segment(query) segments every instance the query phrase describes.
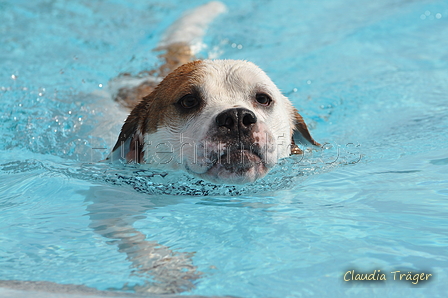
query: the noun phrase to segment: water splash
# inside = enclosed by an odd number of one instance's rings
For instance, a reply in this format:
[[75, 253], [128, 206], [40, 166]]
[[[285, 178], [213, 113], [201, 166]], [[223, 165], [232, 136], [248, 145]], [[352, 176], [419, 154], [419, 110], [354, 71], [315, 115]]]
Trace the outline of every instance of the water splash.
[[7, 173], [38, 172], [47, 172], [51, 174], [61, 174], [67, 177], [84, 180], [103, 182], [113, 185], [130, 186], [138, 192], [150, 194], [167, 195], [209, 196], [218, 195], [235, 196], [267, 192], [292, 188], [308, 176], [330, 171], [336, 167], [358, 163], [362, 157], [360, 153], [354, 151], [359, 148], [353, 145], [341, 146], [331, 146], [327, 144], [320, 151], [306, 151], [304, 155], [294, 156], [280, 160], [267, 176], [253, 183], [239, 186], [220, 184], [215, 184], [202, 180], [181, 172], [165, 172], [148, 169], [146, 165], [134, 164], [86, 163], [69, 162], [65, 163], [30, 159], [5, 163], [0, 165], [0, 171]]

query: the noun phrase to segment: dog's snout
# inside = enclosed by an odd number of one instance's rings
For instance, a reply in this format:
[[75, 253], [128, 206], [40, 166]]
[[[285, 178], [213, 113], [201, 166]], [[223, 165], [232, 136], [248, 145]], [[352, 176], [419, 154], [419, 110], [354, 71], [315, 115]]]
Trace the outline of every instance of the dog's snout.
[[247, 109], [243, 108], [234, 108], [223, 111], [216, 117], [216, 123], [218, 127], [224, 127], [232, 131], [232, 130], [247, 129], [251, 128], [251, 126], [257, 122], [257, 118], [253, 112]]

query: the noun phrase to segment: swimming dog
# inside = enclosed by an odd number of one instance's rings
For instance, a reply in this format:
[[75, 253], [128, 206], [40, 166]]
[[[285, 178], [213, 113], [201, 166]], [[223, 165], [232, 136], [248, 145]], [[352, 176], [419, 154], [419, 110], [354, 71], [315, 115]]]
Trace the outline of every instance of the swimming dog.
[[[302, 117], [266, 74], [253, 63], [239, 60], [194, 60], [195, 52], [192, 40], [200, 38], [204, 31], [204, 25], [224, 10], [220, 2], [210, 2], [185, 16], [171, 26], [159, 49], [167, 51], [162, 57], [166, 62], [157, 70], [150, 72], [148, 77], [137, 79], [133, 86], [128, 83], [133, 77], [125, 77], [115, 88], [115, 98], [125, 106], [133, 109], [123, 125], [121, 132], [108, 160], [121, 160], [146, 164], [154, 169], [167, 170], [181, 170], [203, 179], [216, 183], [237, 184], [252, 182], [266, 175], [279, 159], [303, 152], [298, 145], [306, 145], [321, 146], [312, 137]], [[202, 10], [207, 11], [208, 19], [204, 20], [204, 15]]]
[[[161, 57], [164, 62], [160, 67], [150, 71], [144, 71], [136, 76], [124, 74], [111, 81], [109, 87], [116, 101], [131, 111], [124, 124], [117, 141], [107, 160], [142, 163], [154, 169], [185, 171], [199, 178], [217, 183], [232, 184], [241, 184], [254, 181], [262, 177], [282, 158], [303, 152], [298, 144], [320, 146], [311, 136], [302, 117], [266, 74], [253, 63], [239, 60], [194, 60], [201, 46], [201, 39], [209, 22], [226, 9], [221, 2], [210, 2], [195, 9], [183, 16], [168, 29], [157, 49], [165, 51]], [[146, 213], [152, 203], [145, 195], [137, 193], [130, 195], [126, 191], [104, 186], [94, 186], [86, 194], [88, 200], [94, 202], [88, 206], [92, 229], [118, 246], [119, 251], [125, 253], [133, 269], [133, 273], [144, 277], [148, 274], [152, 276], [144, 285], [133, 287], [137, 292], [176, 293], [194, 288], [194, 281], [201, 277], [189, 254], [174, 251], [154, 241], [147, 240], [145, 235], [133, 226], [135, 221]], [[169, 204], [170, 198], [164, 198], [163, 204]]]

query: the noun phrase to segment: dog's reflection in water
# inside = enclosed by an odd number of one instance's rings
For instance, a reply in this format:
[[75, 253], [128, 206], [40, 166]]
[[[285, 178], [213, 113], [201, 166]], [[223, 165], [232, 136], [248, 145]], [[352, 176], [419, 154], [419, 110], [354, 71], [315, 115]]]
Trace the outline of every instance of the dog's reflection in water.
[[[145, 235], [133, 227], [136, 221], [145, 217], [145, 213], [152, 208], [164, 206], [152, 203], [148, 195], [138, 193], [131, 190], [127, 191], [109, 186], [95, 186], [82, 192], [89, 204], [87, 208], [90, 219], [90, 226], [95, 232], [109, 240], [107, 243], [118, 246], [118, 251], [126, 254], [133, 274], [140, 276], [147, 280], [144, 284], [130, 287], [126, 285], [122, 288], [117, 290], [132, 290], [136, 292], [159, 293], [177, 293], [189, 290], [195, 287], [194, 282], [202, 275], [192, 263], [192, 253], [176, 252], [154, 241], [147, 241]], [[179, 198], [167, 196], [165, 205], [172, 204]]]

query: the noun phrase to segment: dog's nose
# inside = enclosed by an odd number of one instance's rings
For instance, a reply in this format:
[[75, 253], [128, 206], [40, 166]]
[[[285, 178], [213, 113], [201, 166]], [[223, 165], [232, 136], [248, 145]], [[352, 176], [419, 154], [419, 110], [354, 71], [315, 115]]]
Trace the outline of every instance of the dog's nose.
[[224, 111], [219, 114], [216, 118], [216, 123], [218, 127], [224, 127], [230, 130], [237, 130], [241, 129], [246, 130], [251, 128], [251, 126], [257, 122], [257, 118], [253, 112], [247, 109], [243, 108], [233, 108]]

